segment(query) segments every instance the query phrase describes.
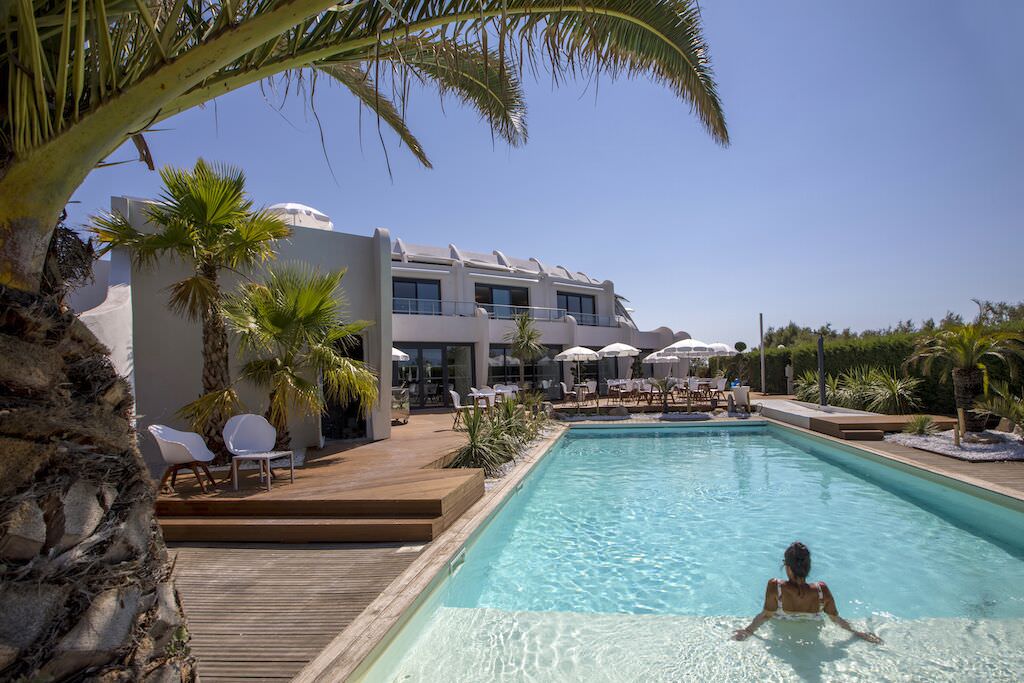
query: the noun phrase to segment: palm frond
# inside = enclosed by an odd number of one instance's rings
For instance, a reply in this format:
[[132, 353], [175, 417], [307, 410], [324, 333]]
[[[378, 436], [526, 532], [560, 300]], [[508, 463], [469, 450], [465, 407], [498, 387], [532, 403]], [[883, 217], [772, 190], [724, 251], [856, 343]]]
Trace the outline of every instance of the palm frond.
[[168, 289], [170, 293], [168, 304], [170, 310], [191, 320], [195, 320], [199, 318], [204, 310], [209, 310], [217, 306], [220, 299], [220, 291], [215, 282], [199, 274], [196, 274], [171, 284]]

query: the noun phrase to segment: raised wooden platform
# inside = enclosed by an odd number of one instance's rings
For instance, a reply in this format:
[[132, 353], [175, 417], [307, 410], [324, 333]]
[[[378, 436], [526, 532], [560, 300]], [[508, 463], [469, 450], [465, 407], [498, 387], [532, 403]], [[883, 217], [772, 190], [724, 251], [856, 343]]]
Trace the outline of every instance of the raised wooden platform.
[[[874, 415], [852, 414], [836, 414], [826, 417], [813, 417], [809, 419], [810, 429], [817, 432], [840, 438], [851, 440], [882, 440], [885, 432], [902, 431], [913, 416], [909, 415]], [[941, 416], [931, 416], [936, 426], [943, 430], [952, 429], [956, 423], [955, 419]]]
[[192, 479], [180, 482], [174, 494], [160, 495], [155, 507], [166, 541], [278, 542], [282, 543], [431, 541], [484, 494], [484, 477], [481, 469], [442, 469], [465, 436], [451, 430], [448, 415], [417, 415], [409, 424], [393, 428], [393, 439], [379, 442], [330, 446], [322, 451], [308, 454], [305, 466], [296, 470], [294, 484], [285, 476], [276, 479], [270, 493], [259, 486], [257, 470], [242, 470], [241, 491], [234, 491], [229, 480], [210, 493], [202, 493]]

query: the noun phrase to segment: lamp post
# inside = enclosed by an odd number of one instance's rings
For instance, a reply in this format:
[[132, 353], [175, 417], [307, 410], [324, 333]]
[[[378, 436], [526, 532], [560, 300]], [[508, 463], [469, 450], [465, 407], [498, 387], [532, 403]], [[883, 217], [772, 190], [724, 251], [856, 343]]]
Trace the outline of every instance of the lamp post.
[[761, 393], [767, 395], [766, 380], [766, 362], [764, 341], [763, 320], [763, 313], [759, 313], [760, 354], [761, 387]]
[[819, 334], [817, 343], [818, 365], [819, 395], [819, 403], [821, 407], [827, 405], [827, 400], [825, 376], [824, 347], [824, 339], [822, 334]]

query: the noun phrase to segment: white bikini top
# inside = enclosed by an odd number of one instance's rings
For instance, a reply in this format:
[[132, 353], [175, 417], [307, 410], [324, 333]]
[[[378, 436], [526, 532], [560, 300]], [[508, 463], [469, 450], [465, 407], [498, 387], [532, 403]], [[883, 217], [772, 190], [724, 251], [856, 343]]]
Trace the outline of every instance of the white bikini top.
[[777, 607], [773, 616], [776, 618], [790, 620], [824, 620], [824, 608], [825, 604], [822, 583], [820, 582], [811, 585], [818, 593], [818, 612], [788, 612], [784, 610], [783, 605], [782, 588], [784, 581], [780, 579], [775, 580], [777, 591]]

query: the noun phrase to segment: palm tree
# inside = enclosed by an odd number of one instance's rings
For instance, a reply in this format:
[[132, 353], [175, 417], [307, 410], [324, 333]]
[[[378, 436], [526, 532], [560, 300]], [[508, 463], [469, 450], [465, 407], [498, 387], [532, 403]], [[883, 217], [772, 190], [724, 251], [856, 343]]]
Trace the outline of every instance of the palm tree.
[[364, 416], [378, 399], [378, 381], [376, 375], [365, 363], [348, 357], [343, 353], [354, 336], [371, 324], [363, 321], [349, 322], [345, 320], [345, 300], [339, 288], [345, 271], [322, 273], [303, 264], [269, 268], [266, 282], [246, 284], [239, 294], [228, 298], [224, 307], [227, 320], [240, 339], [240, 351], [245, 361], [240, 371], [240, 377], [269, 392], [267, 418], [277, 429], [279, 447], [287, 447], [289, 439], [288, 422], [290, 409], [296, 408], [308, 415], [318, 415], [326, 410], [328, 399], [344, 403], [355, 402]]
[[[202, 378], [203, 396], [219, 394], [231, 384], [229, 364], [227, 331], [221, 309], [222, 294], [218, 279], [222, 270], [243, 271], [274, 257], [274, 242], [289, 236], [291, 231], [281, 219], [263, 210], [255, 210], [252, 201], [245, 195], [245, 176], [241, 170], [227, 165], [211, 164], [199, 159], [192, 170], [167, 167], [161, 170], [164, 188], [159, 202], [149, 209], [148, 217], [158, 230], [154, 233], [140, 232], [119, 212], [105, 214], [95, 218], [92, 230], [104, 253], [115, 248], [126, 248], [138, 267], [155, 267], [162, 256], [169, 256], [191, 265], [192, 275], [170, 285], [169, 308], [193, 321], [200, 320], [202, 329]], [[204, 438], [223, 462], [227, 457], [222, 435], [224, 424], [230, 414], [218, 409], [204, 424]]]
[[526, 313], [519, 313], [514, 318], [514, 328], [507, 333], [504, 338], [509, 344], [511, 355], [519, 361], [519, 382], [522, 386], [525, 381], [525, 364], [534, 362], [544, 356], [547, 352], [547, 347], [541, 343], [542, 332], [536, 328], [532, 318]]
[[[11, 407], [3, 422], [8, 454], [35, 453], [46, 442], [68, 443], [38, 468], [5, 469], [33, 475], [0, 480], [0, 493], [11, 491], [31, 505], [67, 488], [66, 472], [73, 471], [79, 479], [113, 480], [120, 495], [144, 488], [148, 476], [135, 447], [125, 402], [116, 396], [127, 387], [117, 380], [101, 347], [53, 301], [54, 291], [44, 280], [54, 226], [64, 206], [88, 174], [130, 139], [151, 164], [143, 133], [173, 115], [250, 84], [277, 77], [298, 85], [311, 66], [336, 79], [348, 78], [356, 95], [387, 124], [401, 123], [402, 99], [395, 105], [380, 93], [380, 76], [391, 77], [400, 93], [411, 79], [438, 84], [478, 107], [494, 132], [516, 145], [526, 136], [517, 79], [519, 64], [547, 64], [557, 82], [579, 73], [654, 77], [689, 106], [712, 136], [723, 145], [729, 140], [695, 0], [579, 0], [575, 2], [527, 0], [366, 0], [344, 3], [328, 0], [157, 3], [98, 0], [91, 2], [5, 2], [0, 17], [0, 278], [0, 335], [23, 362], [19, 378], [0, 377], [0, 402]], [[46, 562], [36, 562], [16, 575], [20, 586], [50, 585], [58, 574], [79, 599], [61, 600], [62, 608], [40, 617], [44, 634], [24, 650], [8, 676], [32, 678], [52, 656], [63, 625], [78, 623], [93, 596], [123, 587], [123, 570], [107, 571], [112, 555], [102, 553], [126, 537], [113, 531], [107, 544], [84, 539], [74, 550], [93, 570], [86, 573], [48, 572]], [[109, 676], [158, 678], [184, 663], [180, 656], [135, 657], [137, 643], [144, 643], [157, 606], [142, 600], [124, 642], [105, 663]], [[105, 531], [142, 523], [153, 542], [131, 558], [139, 587], [147, 594], [170, 574], [160, 530], [151, 516], [126, 517], [144, 506], [115, 506], [104, 521]], [[97, 371], [87, 376], [103, 394], [77, 389], [86, 365]], [[7, 528], [18, 508], [9, 505], [0, 515], [0, 526]], [[418, 155], [407, 131], [399, 127], [399, 134]], [[33, 415], [49, 415], [45, 428]]]
[[[517, 143], [525, 133], [515, 77], [523, 60], [546, 59], [556, 78], [580, 73], [646, 74], [663, 83], [688, 104], [714, 138], [725, 145], [728, 136], [701, 29], [699, 8], [694, 0], [579, 0], [573, 3], [535, 0], [368, 1], [340, 4], [335, 0], [308, 0], [149, 4], [122, 0], [99, 0], [87, 3], [12, 3], [0, 22], [0, 64], [7, 106], [0, 120], [0, 234], [10, 235], [0, 243], [1, 283], [37, 293], [47, 246], [58, 214], [88, 173], [131, 138], [149, 158], [139, 135], [171, 116], [244, 86], [281, 75], [298, 85], [302, 70], [313, 67], [353, 87], [363, 102], [379, 106], [383, 98], [369, 77], [394, 73], [400, 92], [410, 78], [438, 84], [479, 105], [494, 131]], [[378, 117], [394, 124], [402, 119], [378, 106]]]
[[907, 364], [919, 364], [924, 372], [930, 372], [937, 363], [942, 373], [942, 382], [952, 375], [955, 403], [958, 409], [963, 409], [965, 413], [965, 429], [975, 432], [984, 431], [987, 415], [973, 411], [975, 400], [987, 393], [988, 369], [986, 363], [997, 360], [1007, 364], [1012, 372], [1014, 368], [1009, 362], [1012, 357], [1024, 357], [1024, 340], [1018, 333], [987, 328], [977, 323], [972, 323], [941, 330], [931, 335], [922, 337], [916, 342], [914, 351]]

